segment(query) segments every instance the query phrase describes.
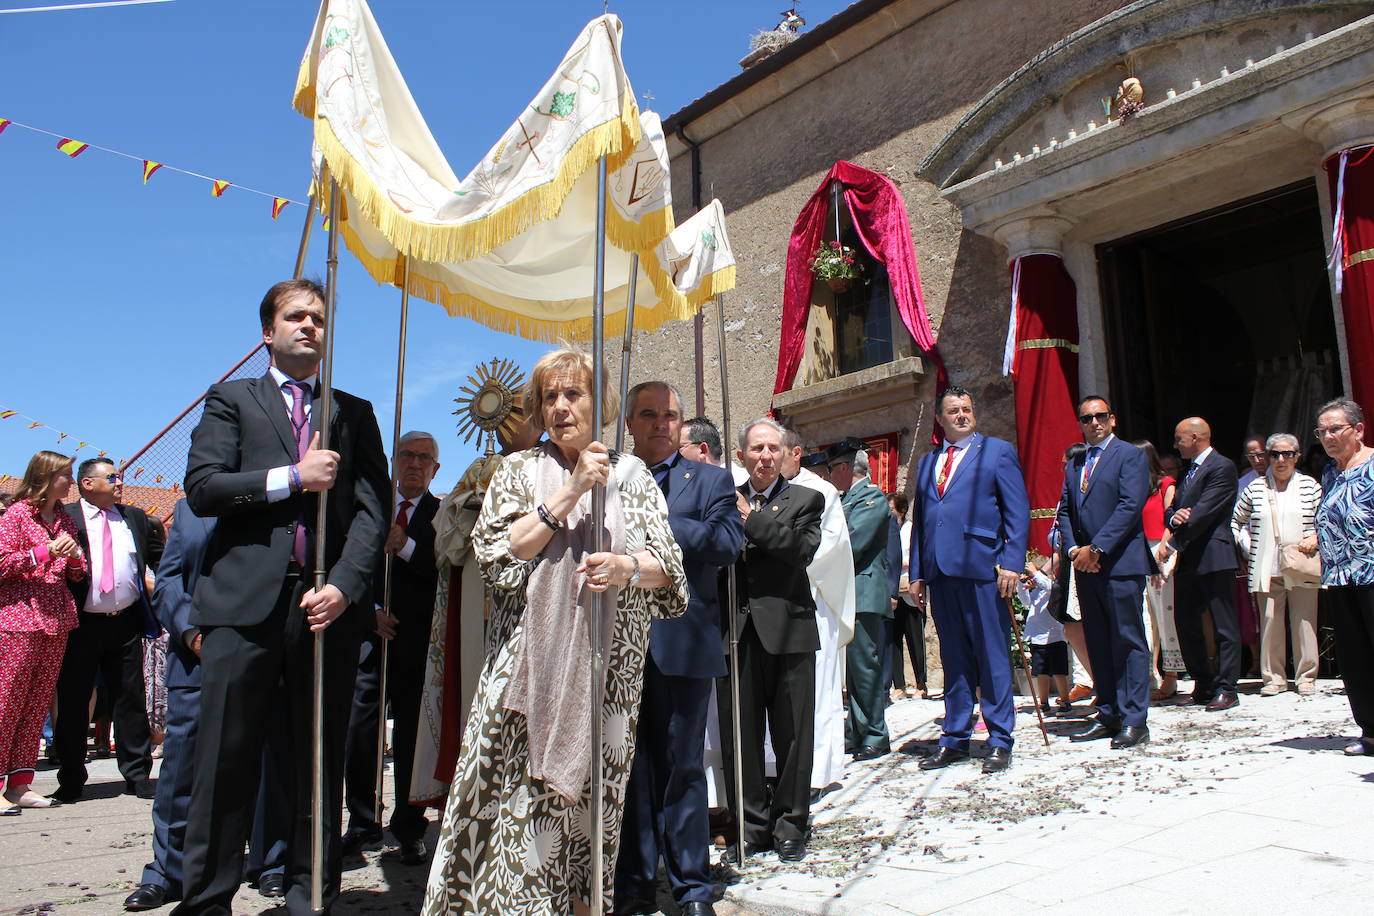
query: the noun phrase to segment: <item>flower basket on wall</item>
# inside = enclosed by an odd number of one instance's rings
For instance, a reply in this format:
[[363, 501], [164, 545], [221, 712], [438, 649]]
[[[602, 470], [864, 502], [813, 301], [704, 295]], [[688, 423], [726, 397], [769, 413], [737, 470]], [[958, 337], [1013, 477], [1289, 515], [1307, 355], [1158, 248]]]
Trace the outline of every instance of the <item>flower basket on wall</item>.
[[851, 287], [853, 280], [858, 279], [861, 272], [861, 266], [856, 259], [855, 250], [836, 241], [823, 244], [816, 250], [808, 265], [816, 278], [825, 281], [831, 290], [836, 293], [843, 293]]
[[826, 280], [826, 282], [831, 291], [838, 294], [847, 292], [851, 287], [853, 280], [849, 277], [833, 277]]

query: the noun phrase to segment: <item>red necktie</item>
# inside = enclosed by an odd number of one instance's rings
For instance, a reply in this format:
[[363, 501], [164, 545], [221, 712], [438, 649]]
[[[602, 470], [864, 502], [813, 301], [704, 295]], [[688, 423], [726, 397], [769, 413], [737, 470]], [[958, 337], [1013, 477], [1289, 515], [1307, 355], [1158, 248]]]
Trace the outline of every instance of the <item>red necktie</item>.
[[412, 503], [408, 500], [403, 500], [399, 507], [394, 524], [398, 527], [405, 529], [408, 523], [408, 513]]
[[937, 478], [937, 492], [940, 497], [943, 497], [952, 473], [952, 468], [954, 461], [954, 457], [957, 450], [957, 446], [951, 445], [946, 449], [946, 458]]

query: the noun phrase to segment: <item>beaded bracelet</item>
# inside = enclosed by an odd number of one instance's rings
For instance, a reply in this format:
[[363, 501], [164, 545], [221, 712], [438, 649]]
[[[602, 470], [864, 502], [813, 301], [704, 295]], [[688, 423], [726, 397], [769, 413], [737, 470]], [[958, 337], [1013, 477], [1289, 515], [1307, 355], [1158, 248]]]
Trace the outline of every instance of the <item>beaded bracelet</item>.
[[290, 478], [290, 482], [291, 486], [295, 492], [300, 492], [304, 489], [301, 476], [297, 466], [293, 464], [288, 466], [288, 471]]
[[537, 511], [541, 520], [555, 533], [563, 528], [563, 523], [554, 517], [542, 503], [537, 506]]

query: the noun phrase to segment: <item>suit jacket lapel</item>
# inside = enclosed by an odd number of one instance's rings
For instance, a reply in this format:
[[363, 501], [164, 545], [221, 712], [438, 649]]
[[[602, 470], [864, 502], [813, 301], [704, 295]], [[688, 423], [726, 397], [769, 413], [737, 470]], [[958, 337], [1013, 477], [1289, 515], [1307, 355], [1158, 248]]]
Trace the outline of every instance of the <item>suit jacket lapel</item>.
[[[947, 481], [943, 498], [947, 498], [954, 486], [958, 485], [971, 468], [971, 464], [981, 456], [981, 450], [985, 438], [980, 434], [974, 433], [970, 442], [965, 448], [965, 454], [961, 456], [949, 480]], [[935, 473], [938, 481], [938, 462]], [[943, 451], [940, 457], [943, 458]]]
[[[1100, 473], [1109, 468], [1116, 460], [1118, 453], [1116, 446], [1121, 443], [1119, 439], [1113, 439], [1107, 447], [1103, 447], [1094, 466], [1092, 473], [1088, 480], [1086, 489], [1082, 491], [1080, 502], [1085, 502], [1091, 493]], [[1078, 466], [1080, 472], [1087, 459], [1086, 451], [1080, 458], [1075, 459], [1075, 463], [1084, 462]]]
[[295, 437], [282, 395], [270, 373], [257, 379], [250, 389], [277, 433], [284, 448], [293, 460], [298, 457]]
[[669, 471], [670, 479], [667, 501], [668, 507], [671, 513], [685, 491], [690, 485], [695, 475], [684, 460]]

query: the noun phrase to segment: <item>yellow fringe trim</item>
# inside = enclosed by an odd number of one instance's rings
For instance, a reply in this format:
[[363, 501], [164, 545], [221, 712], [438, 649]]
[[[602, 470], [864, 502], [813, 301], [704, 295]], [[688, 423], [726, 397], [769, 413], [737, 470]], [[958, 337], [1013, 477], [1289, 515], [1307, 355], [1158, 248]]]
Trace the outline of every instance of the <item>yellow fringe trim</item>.
[[[565, 155], [554, 178], [534, 188], [482, 219], [460, 225], [442, 226], [421, 222], [397, 210], [370, 178], [364, 168], [345, 151], [326, 119], [315, 118], [315, 139], [334, 178], [357, 201], [362, 213], [401, 252], [417, 260], [439, 263], [466, 261], [487, 253], [534, 226], [557, 216], [575, 182], [605, 154], [609, 173], [627, 162], [639, 140], [641, 132], [637, 104], [627, 95], [618, 120], [606, 122], [586, 132]], [[630, 225], [610, 216], [614, 208], [608, 207], [608, 236], [641, 244], [620, 247], [635, 249], [650, 247], [666, 235], [666, 230], [646, 245], [648, 237], [665, 225], [661, 218], [631, 230]]]
[[[593, 321], [590, 316], [567, 321], [534, 318], [524, 314], [496, 307], [470, 294], [453, 292], [443, 281], [425, 274], [430, 264], [411, 261], [408, 287], [411, 295], [441, 305], [450, 316], [468, 318], [494, 330], [528, 339], [555, 342], [562, 338], [579, 341], [592, 339]], [[641, 264], [659, 295], [659, 302], [652, 308], [637, 308], [635, 316], [637, 331], [654, 331], [670, 320], [689, 320], [701, 307], [689, 305], [686, 297], [678, 292], [651, 252], [640, 252]], [[400, 287], [404, 273], [404, 256], [377, 258], [369, 252], [346, 219], [341, 225], [345, 243], [377, 283]], [[626, 313], [620, 310], [606, 315], [604, 320], [605, 338], [623, 336]], [[733, 288], [733, 266], [711, 274], [712, 286], [724, 289]], [[667, 297], [662, 294], [664, 287], [671, 293]], [[728, 272], [729, 286], [723, 286]]]

